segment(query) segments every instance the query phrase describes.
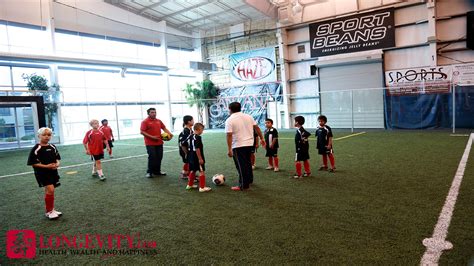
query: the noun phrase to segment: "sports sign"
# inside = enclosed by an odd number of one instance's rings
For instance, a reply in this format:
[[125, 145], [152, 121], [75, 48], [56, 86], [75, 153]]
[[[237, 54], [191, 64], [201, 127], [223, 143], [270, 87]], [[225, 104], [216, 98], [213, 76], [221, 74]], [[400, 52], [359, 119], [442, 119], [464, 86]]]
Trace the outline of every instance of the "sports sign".
[[315, 23], [309, 25], [311, 57], [318, 57], [343, 53], [348, 53], [369, 50], [386, 48], [395, 46], [394, 8], [359, 14], [351, 16]]
[[231, 54], [229, 57], [231, 68], [231, 81], [232, 85], [236, 86], [259, 83], [275, 82], [276, 80], [275, 48], [265, 48], [241, 53]]
[[452, 77], [452, 66], [437, 66], [435, 67], [413, 68], [389, 71], [385, 72], [385, 76], [386, 84], [389, 90], [388, 91], [389, 95], [405, 95], [422, 94], [445, 93], [450, 93], [450, 85]]

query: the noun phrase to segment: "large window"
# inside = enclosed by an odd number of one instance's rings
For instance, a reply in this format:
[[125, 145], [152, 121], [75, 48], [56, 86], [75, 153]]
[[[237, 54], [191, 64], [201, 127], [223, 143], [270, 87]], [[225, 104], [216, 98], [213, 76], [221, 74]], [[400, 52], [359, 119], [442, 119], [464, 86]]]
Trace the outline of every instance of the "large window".
[[58, 73], [61, 90], [64, 95], [64, 102], [62, 108], [62, 120], [65, 142], [76, 142], [82, 140], [83, 135], [89, 128], [88, 122], [92, 119], [107, 119], [117, 138], [139, 137], [139, 125], [146, 116], [146, 109], [153, 106], [157, 109], [160, 118], [165, 124], [169, 124], [169, 116], [165, 102], [167, 98], [167, 88], [163, 80], [163, 75], [158, 72], [151, 72], [129, 71], [122, 73], [118, 68], [60, 67]]
[[29, 25], [18, 23], [4, 22], [0, 22], [0, 51], [6, 51], [16, 53], [26, 53], [43, 54], [51, 51], [50, 39], [44, 27]]
[[11, 79], [10, 67], [6, 66], [0, 66], [0, 90], [8, 90], [12, 89], [11, 84], [12, 86]]
[[63, 30], [59, 30], [55, 32], [56, 52], [58, 55], [93, 59], [126, 62], [160, 65], [165, 65], [165, 56], [163, 48], [156, 44], [110, 37], [98, 35], [87, 34], [76, 32], [70, 32]]

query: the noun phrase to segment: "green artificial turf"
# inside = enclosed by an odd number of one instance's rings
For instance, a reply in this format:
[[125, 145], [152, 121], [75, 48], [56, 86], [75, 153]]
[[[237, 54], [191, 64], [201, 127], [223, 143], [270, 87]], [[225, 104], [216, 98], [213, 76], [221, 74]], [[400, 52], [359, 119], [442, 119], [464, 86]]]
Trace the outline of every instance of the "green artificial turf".
[[[1, 197], [0, 264], [21, 263], [62, 264], [139, 264], [405, 264], [418, 265], [425, 250], [421, 240], [431, 236], [466, 144], [468, 137], [450, 137], [448, 132], [426, 131], [387, 131], [373, 132], [334, 141], [337, 173], [317, 172], [321, 160], [315, 148], [315, 140], [311, 140], [311, 155], [312, 177], [296, 180], [287, 178], [294, 173], [294, 131], [280, 132], [280, 173], [267, 171], [263, 148], [258, 149], [254, 183], [250, 191], [236, 192], [229, 190], [237, 181], [237, 173], [232, 160], [227, 157], [224, 133], [204, 132], [203, 139], [206, 158], [207, 182], [214, 190], [208, 194], [185, 190], [186, 182], [177, 178], [182, 166], [175, 139], [165, 145], [165, 154], [162, 167], [169, 174], [165, 177], [145, 178], [147, 156], [119, 160], [128, 156], [142, 155], [146, 153], [141, 139], [117, 141], [114, 150], [116, 160], [103, 163], [106, 182], [91, 177], [91, 165], [60, 169], [62, 185], [56, 190], [56, 208], [65, 214], [59, 219], [51, 222], [44, 217], [43, 190], [37, 186], [34, 176], [30, 174], [0, 178]], [[6, 232], [15, 229], [32, 229], [37, 235], [118, 234], [140, 234], [141, 240], [156, 241], [156, 255], [121, 255], [104, 257], [99, 255], [38, 255], [32, 260], [22, 259], [12, 260], [5, 256]], [[447, 240], [453, 242], [454, 250], [444, 251], [440, 264], [466, 264], [474, 259], [474, 226], [472, 222], [474, 195], [474, 151], [471, 152]], [[0, 152], [0, 176], [31, 171], [31, 167], [26, 166], [28, 150]], [[63, 166], [90, 162], [81, 145], [59, 146]], [[225, 174], [227, 180], [225, 186], [217, 187], [211, 184], [210, 178], [217, 173]], [[335, 132], [335, 139], [351, 134], [347, 132]]]

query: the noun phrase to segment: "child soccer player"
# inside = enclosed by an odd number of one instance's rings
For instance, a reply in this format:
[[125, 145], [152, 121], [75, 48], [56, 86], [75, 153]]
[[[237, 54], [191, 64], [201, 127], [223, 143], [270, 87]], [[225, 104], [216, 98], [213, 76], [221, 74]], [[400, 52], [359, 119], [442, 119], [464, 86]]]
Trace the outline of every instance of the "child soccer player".
[[278, 131], [273, 126], [273, 120], [268, 118], [265, 121], [265, 125], [266, 129], [264, 133], [265, 137], [265, 142], [267, 143], [266, 150], [266, 157], [268, 157], [268, 165], [267, 170], [274, 170], [274, 172], [278, 172], [279, 170], [278, 147], [279, 149], [278, 136]]
[[259, 146], [258, 139], [258, 135], [255, 129], [254, 129], [253, 133], [254, 139], [253, 147], [252, 147], [250, 159], [251, 159], [252, 169], [255, 169], [256, 167], [256, 157], [255, 153], [256, 153]]
[[196, 172], [198, 171], [200, 172], [199, 181], [199, 192], [206, 192], [211, 191], [211, 188], [205, 186], [205, 160], [202, 140], [201, 135], [204, 130], [204, 125], [200, 123], [196, 123], [194, 126], [194, 134], [189, 137], [188, 144], [188, 152], [189, 172], [190, 170], [188, 184], [186, 187], [186, 190], [190, 190], [198, 186], [193, 184], [196, 177]]
[[[308, 139], [311, 134], [303, 128], [305, 121], [304, 116], [296, 116], [294, 119], [295, 123], [294, 125], [297, 129], [295, 137], [296, 153], [295, 160], [296, 174], [292, 177], [296, 179], [306, 177], [311, 175], [310, 165], [309, 160], [310, 159], [309, 154], [309, 144]], [[303, 162], [304, 166], [305, 173], [302, 175], [302, 169], [301, 162]]]
[[60, 185], [59, 178], [58, 169], [61, 157], [55, 145], [49, 143], [52, 136], [52, 129], [44, 127], [38, 130], [39, 143], [34, 146], [30, 151], [27, 163], [33, 167], [35, 176], [38, 183], [39, 187], [45, 187], [45, 205], [46, 211], [45, 216], [50, 220], [58, 218], [62, 213], [54, 209], [54, 202], [55, 198], [54, 194], [55, 188]]
[[85, 136], [83, 140], [83, 144], [87, 155], [90, 155], [94, 163], [92, 171], [92, 176], [98, 176], [101, 181], [105, 181], [105, 177], [102, 170], [101, 159], [105, 158], [104, 157], [103, 149], [103, 145], [106, 145], [107, 152], [110, 152], [110, 148], [105, 136], [99, 129], [99, 121], [93, 118], [89, 123], [92, 129], [86, 132]]
[[333, 137], [332, 130], [327, 124], [326, 126], [327, 121], [327, 117], [321, 114], [318, 118], [319, 125], [316, 131], [317, 140], [317, 144], [318, 154], [322, 155], [322, 159], [323, 165], [318, 169], [321, 171], [328, 170], [327, 160], [328, 156], [331, 164], [331, 168], [329, 168], [329, 172], [335, 172], [336, 168], [335, 167], [335, 159], [333, 153]]
[[181, 173], [181, 178], [184, 179], [188, 179], [189, 171], [189, 165], [187, 157], [188, 149], [188, 141], [189, 137], [193, 134], [192, 126], [193, 128], [194, 122], [193, 117], [189, 115], [185, 115], [183, 118], [183, 130], [179, 135], [178, 141], [179, 149], [179, 153], [182, 159], [183, 163], [183, 167]]
[[[107, 119], [103, 119], [101, 122], [102, 126], [98, 129], [103, 132], [107, 141], [109, 145], [109, 158], [113, 158], [112, 151], [112, 150], [114, 139], [113, 133], [111, 127], [108, 126], [108, 121]], [[104, 144], [103, 149], [107, 148], [106, 147]]]

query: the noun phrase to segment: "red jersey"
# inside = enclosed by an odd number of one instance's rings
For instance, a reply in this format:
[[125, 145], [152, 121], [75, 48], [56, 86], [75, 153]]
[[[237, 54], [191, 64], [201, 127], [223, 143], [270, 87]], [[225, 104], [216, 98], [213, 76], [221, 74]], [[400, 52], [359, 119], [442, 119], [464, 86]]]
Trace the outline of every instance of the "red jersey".
[[83, 144], [87, 144], [91, 155], [98, 155], [103, 154], [104, 140], [106, 140], [104, 133], [98, 130], [96, 130], [90, 129], [86, 134], [83, 140]]
[[150, 135], [158, 137], [160, 139], [156, 140], [152, 139], [146, 136], [144, 136], [145, 145], [148, 146], [156, 146], [163, 145], [163, 141], [161, 138], [161, 130], [166, 128], [165, 126], [160, 119], [150, 119], [149, 117], [142, 121], [141, 125], [140, 130], [149, 134]]
[[107, 126], [102, 126], [98, 129], [104, 133], [106, 139], [108, 140], [112, 140], [112, 131], [111, 127]]

